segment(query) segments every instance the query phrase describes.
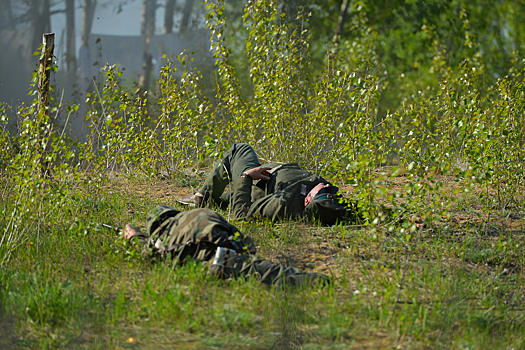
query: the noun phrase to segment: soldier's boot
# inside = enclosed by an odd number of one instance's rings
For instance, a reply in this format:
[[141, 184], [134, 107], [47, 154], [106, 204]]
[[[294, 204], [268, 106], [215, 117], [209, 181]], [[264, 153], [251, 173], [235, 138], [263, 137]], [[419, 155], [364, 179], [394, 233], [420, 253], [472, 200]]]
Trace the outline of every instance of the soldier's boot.
[[190, 194], [192, 195], [188, 195], [180, 197], [176, 199], [177, 201], [178, 202], [185, 206], [192, 207], [201, 208], [199, 207], [204, 207], [204, 198], [202, 195], [194, 194]]

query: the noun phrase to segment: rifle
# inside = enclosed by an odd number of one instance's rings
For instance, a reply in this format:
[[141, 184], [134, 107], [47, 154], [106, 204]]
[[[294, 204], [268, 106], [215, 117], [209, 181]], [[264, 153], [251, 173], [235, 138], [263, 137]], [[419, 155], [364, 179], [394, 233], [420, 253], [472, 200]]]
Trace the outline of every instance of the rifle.
[[122, 228], [117, 226], [113, 226], [108, 224], [102, 223], [101, 226], [107, 229], [113, 230], [114, 231], [120, 235], [122, 235]]

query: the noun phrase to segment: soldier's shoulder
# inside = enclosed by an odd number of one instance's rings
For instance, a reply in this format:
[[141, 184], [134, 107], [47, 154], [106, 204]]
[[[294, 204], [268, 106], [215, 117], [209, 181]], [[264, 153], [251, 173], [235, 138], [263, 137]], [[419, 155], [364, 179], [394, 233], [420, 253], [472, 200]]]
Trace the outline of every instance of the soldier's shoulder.
[[146, 226], [147, 230], [151, 235], [161, 224], [161, 222], [171, 217], [174, 217], [181, 212], [169, 206], [163, 205], [158, 205], [149, 211], [146, 220]]

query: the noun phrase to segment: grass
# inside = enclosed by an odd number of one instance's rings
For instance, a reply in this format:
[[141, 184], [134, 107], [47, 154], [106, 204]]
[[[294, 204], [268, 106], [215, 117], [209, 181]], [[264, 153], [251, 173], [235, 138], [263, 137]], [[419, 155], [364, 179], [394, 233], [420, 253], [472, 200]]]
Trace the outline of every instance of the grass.
[[[35, 232], [0, 272], [0, 348], [129, 349], [217, 349], [221, 348], [290, 349], [375, 349], [392, 348], [425, 349], [525, 348], [524, 296], [524, 234], [521, 217], [511, 209], [492, 213], [490, 223], [472, 210], [456, 209], [450, 221], [434, 224], [415, 233], [410, 240], [398, 233], [350, 226], [320, 227], [293, 222], [272, 223], [253, 221], [234, 222], [242, 231], [255, 239], [261, 257], [273, 262], [328, 274], [335, 281], [330, 287], [307, 290], [280, 290], [263, 286], [254, 280], [216, 281], [207, 276], [205, 264], [192, 262], [170, 274], [171, 261], [150, 264], [142, 260], [133, 247], [120, 241], [115, 233], [102, 229], [99, 224], [105, 222], [121, 226], [127, 222], [141, 225], [149, 209], [156, 204], [177, 205], [174, 198], [191, 190], [177, 185], [194, 181], [188, 179], [172, 182], [118, 176], [96, 188], [78, 183], [71, 195], [73, 200], [52, 214], [39, 238]], [[476, 208], [475, 195], [466, 199], [461, 207]], [[217, 210], [227, 218], [229, 212]]]

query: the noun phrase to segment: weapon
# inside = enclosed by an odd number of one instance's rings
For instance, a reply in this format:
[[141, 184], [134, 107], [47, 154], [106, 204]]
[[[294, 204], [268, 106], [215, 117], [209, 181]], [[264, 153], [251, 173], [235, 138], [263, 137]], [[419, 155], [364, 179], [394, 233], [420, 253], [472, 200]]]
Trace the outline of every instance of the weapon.
[[117, 226], [113, 226], [108, 224], [102, 223], [101, 226], [107, 229], [113, 230], [114, 231], [120, 235], [122, 235], [122, 228]]

